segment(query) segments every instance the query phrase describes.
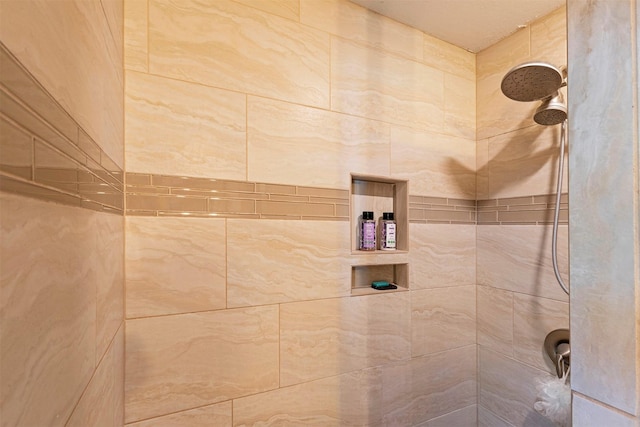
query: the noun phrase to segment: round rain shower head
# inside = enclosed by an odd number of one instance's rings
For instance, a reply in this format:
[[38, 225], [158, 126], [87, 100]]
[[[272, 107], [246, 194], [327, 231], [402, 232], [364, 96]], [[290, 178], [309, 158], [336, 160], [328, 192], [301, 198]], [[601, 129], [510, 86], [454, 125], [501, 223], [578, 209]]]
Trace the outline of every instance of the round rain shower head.
[[501, 89], [505, 96], [517, 101], [528, 102], [543, 99], [552, 95], [564, 84], [564, 79], [563, 72], [559, 69], [550, 64], [542, 62], [529, 62], [517, 66], [511, 69], [503, 78], [501, 84]]
[[561, 92], [557, 92], [553, 95], [543, 101], [541, 105], [537, 108], [533, 118], [536, 123], [547, 126], [550, 125], [556, 125], [562, 123], [567, 117], [567, 108], [564, 103], [563, 97]]

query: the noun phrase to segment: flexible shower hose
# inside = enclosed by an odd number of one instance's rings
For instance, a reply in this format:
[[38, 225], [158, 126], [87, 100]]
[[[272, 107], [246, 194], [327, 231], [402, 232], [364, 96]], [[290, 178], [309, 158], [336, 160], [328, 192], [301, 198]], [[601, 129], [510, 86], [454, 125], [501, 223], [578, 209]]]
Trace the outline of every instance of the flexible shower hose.
[[555, 276], [560, 286], [565, 293], [569, 296], [569, 290], [562, 278], [559, 271], [557, 257], [557, 251], [558, 229], [560, 206], [563, 175], [566, 138], [566, 127], [567, 121], [565, 118], [561, 128], [561, 142], [557, 184], [556, 194], [552, 238], [552, 259]]

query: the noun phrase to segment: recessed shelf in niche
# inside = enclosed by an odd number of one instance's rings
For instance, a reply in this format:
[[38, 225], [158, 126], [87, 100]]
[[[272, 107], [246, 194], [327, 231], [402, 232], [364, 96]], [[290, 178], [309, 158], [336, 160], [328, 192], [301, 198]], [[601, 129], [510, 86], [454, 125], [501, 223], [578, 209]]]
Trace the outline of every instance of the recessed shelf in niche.
[[[351, 247], [354, 254], [389, 253], [409, 251], [408, 220], [408, 181], [376, 176], [371, 176], [352, 174], [351, 178], [350, 201]], [[379, 219], [384, 212], [393, 212], [395, 217], [397, 246], [395, 251], [363, 251], [359, 250], [359, 235], [358, 230], [363, 211], [373, 211], [376, 227], [379, 228]]]
[[[378, 294], [386, 292], [390, 292], [407, 291], [409, 280], [408, 263], [403, 263], [399, 264], [360, 265], [352, 265], [351, 284], [352, 282], [351, 296], [374, 294]], [[380, 280], [384, 280], [394, 284], [399, 288], [393, 290], [376, 290], [371, 287], [371, 282]]]

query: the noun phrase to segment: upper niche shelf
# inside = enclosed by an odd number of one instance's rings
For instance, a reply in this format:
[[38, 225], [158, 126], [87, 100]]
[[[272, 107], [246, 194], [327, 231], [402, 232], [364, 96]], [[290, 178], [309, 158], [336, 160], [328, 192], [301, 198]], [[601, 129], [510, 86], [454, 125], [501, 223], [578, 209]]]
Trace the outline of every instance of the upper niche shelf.
[[[408, 181], [393, 179], [385, 177], [351, 174], [350, 202], [351, 246], [353, 254], [378, 254], [409, 251], [408, 220]], [[381, 250], [371, 251], [359, 251], [358, 229], [363, 211], [373, 211], [377, 229], [379, 229], [379, 220], [384, 212], [393, 212], [396, 222], [396, 251]]]

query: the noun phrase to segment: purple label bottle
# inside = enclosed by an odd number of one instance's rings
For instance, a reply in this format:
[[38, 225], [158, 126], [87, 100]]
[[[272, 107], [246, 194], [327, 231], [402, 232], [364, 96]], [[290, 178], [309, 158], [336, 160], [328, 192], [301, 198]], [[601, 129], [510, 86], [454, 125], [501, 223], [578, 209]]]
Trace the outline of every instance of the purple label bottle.
[[376, 226], [374, 218], [374, 213], [370, 211], [364, 211], [362, 215], [362, 219], [360, 227], [360, 242], [359, 249], [367, 251], [375, 251], [376, 247]]

